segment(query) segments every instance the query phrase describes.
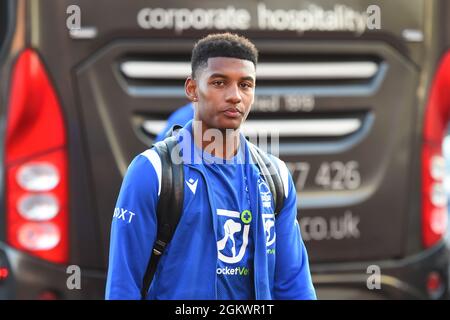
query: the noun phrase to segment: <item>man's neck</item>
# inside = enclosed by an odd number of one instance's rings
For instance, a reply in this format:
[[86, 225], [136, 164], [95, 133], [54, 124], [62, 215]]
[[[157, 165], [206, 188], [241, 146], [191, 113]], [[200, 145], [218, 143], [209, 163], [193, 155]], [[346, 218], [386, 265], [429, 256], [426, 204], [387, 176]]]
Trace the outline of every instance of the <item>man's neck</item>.
[[208, 128], [203, 122], [194, 119], [193, 124], [194, 143], [200, 148], [206, 152], [211, 154], [216, 157], [228, 160], [235, 156], [240, 145], [240, 130]]

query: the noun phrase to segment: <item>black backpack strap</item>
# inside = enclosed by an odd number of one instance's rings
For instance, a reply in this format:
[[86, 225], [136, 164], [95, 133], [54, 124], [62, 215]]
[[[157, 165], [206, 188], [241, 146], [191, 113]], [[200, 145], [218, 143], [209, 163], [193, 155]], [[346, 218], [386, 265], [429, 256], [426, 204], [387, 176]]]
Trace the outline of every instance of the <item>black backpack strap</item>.
[[161, 186], [160, 195], [157, 208], [157, 234], [148, 265], [144, 276], [141, 294], [141, 299], [145, 299], [149, 288], [154, 276], [159, 260], [172, 238], [181, 216], [182, 212], [184, 196], [184, 170], [182, 160], [180, 154], [180, 149], [176, 136], [169, 136], [164, 140], [154, 144], [155, 151], [157, 152], [161, 160]]
[[268, 185], [271, 192], [275, 203], [275, 215], [277, 215], [282, 209], [284, 205], [285, 196], [283, 184], [280, 174], [276, 167], [276, 166], [267, 154], [253, 144], [249, 143], [249, 150], [254, 162], [257, 164], [265, 180]]

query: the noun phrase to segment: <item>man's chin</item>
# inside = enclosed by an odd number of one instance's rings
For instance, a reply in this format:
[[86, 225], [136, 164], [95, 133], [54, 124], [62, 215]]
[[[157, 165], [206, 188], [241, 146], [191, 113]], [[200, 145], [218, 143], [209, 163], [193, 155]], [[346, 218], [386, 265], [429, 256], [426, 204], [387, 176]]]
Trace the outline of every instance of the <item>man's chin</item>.
[[240, 116], [239, 118], [231, 118], [221, 119], [223, 120], [218, 123], [218, 129], [222, 129], [224, 130], [228, 129], [232, 130], [236, 130], [240, 128], [243, 122], [243, 120]]
[[218, 125], [218, 129], [225, 130], [236, 130], [240, 129], [242, 123], [240, 120], [239, 122], [231, 123], [226, 123], [219, 126]]

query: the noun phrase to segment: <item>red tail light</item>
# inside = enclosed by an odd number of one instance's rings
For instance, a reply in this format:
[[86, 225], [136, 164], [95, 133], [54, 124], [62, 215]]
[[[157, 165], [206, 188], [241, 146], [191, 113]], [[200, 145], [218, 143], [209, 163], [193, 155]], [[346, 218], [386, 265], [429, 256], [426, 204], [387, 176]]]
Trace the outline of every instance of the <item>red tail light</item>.
[[441, 275], [437, 272], [430, 272], [427, 277], [426, 284], [427, 291], [431, 299], [437, 299], [441, 297], [445, 290], [445, 287], [444, 280]]
[[13, 70], [9, 101], [6, 136], [6, 171], [7, 241], [11, 246], [52, 262], [63, 263], [67, 262], [68, 256], [68, 185], [66, 137], [65, 123], [57, 97], [45, 69], [36, 52], [28, 48], [20, 54]]
[[0, 281], [6, 280], [7, 279], [9, 274], [9, 270], [5, 267], [1, 267], [0, 270]]
[[442, 60], [439, 66], [431, 89], [428, 103], [425, 112], [423, 136], [422, 163], [422, 229], [423, 243], [425, 247], [430, 247], [442, 239], [445, 234], [447, 227], [447, 200], [444, 187], [445, 165], [442, 155], [442, 144], [450, 113], [450, 52], [448, 52]]

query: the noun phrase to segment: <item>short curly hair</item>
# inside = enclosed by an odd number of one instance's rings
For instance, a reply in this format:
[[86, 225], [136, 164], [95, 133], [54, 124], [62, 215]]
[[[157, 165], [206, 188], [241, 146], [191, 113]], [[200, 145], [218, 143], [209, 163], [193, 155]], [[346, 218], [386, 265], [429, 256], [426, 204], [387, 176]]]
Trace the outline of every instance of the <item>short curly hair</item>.
[[245, 37], [227, 32], [228, 33], [223, 33], [211, 34], [203, 38], [196, 42], [192, 51], [191, 64], [192, 77], [195, 78], [195, 73], [199, 67], [206, 65], [209, 58], [220, 57], [225, 57], [236, 58], [250, 61], [256, 66], [258, 58], [258, 51], [253, 43]]

